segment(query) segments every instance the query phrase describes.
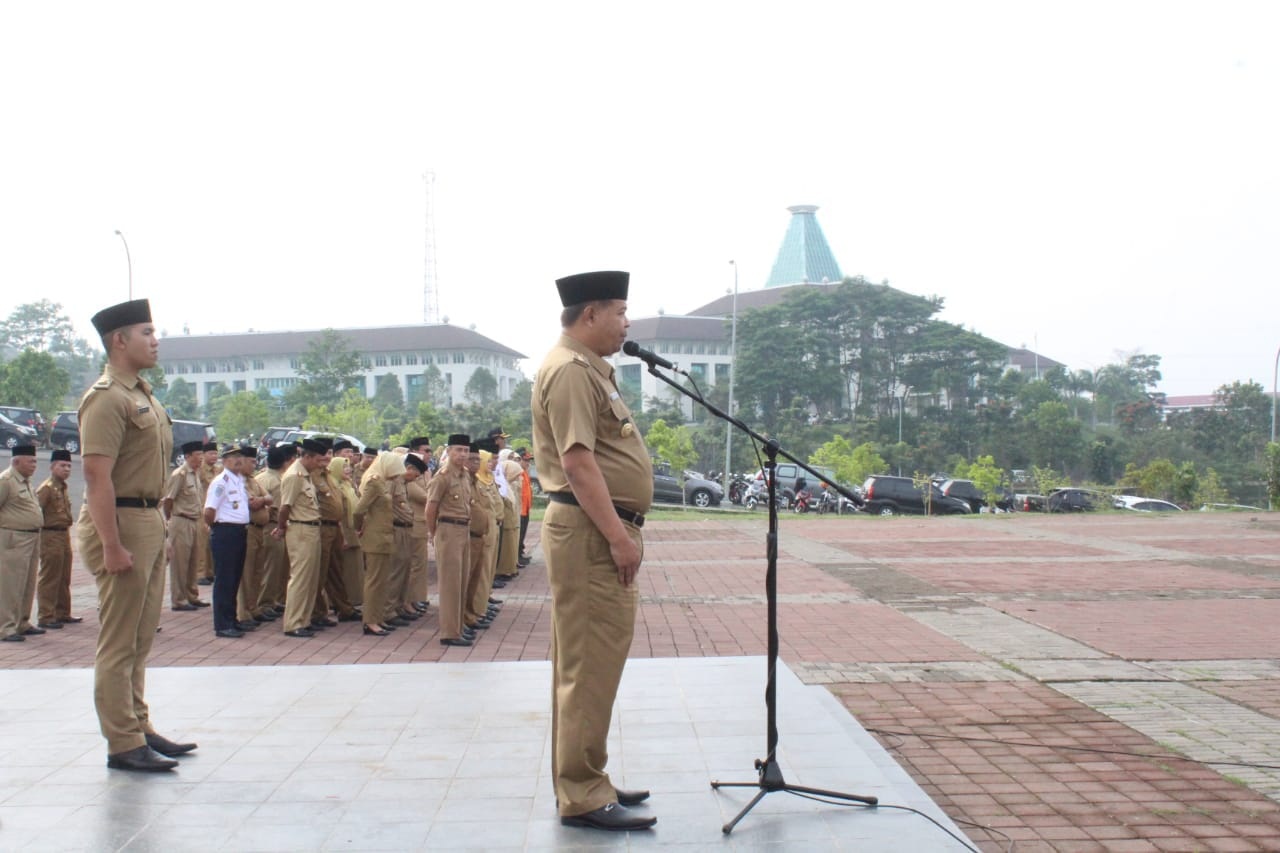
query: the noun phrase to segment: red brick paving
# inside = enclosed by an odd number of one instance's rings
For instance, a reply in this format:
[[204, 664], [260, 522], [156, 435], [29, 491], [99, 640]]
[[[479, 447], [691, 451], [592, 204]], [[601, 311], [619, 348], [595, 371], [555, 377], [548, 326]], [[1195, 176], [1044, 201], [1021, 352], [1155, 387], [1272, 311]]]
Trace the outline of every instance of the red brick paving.
[[[941, 591], [948, 602], [974, 594], [966, 607], [996, 607], [1011, 615], [1127, 659], [1280, 659], [1280, 599], [1268, 599], [1279, 582], [1259, 568], [1280, 563], [1280, 518], [1195, 514], [1163, 519], [1110, 514], [1093, 517], [1008, 516], [934, 519], [785, 517], [782, 526], [780, 631], [785, 662], [802, 663], [881, 664], [986, 660], [972, 649], [912, 619], [895, 607], [933, 608]], [[1143, 735], [1035, 681], [842, 683], [829, 688], [866, 727], [903, 733], [876, 735], [952, 817], [986, 827], [965, 829], [985, 851], [1006, 850], [1009, 837], [1024, 851], [1280, 850], [1280, 805], [1202, 765], [1181, 760]], [[763, 516], [656, 522], [646, 529], [647, 552], [634, 656], [758, 655], [765, 652]], [[152, 663], [157, 666], [284, 665], [450, 660], [545, 660], [549, 650], [549, 610], [545, 573], [537, 563], [498, 596], [508, 600], [500, 618], [472, 649], [440, 648], [434, 614], [384, 639], [363, 637], [349, 622], [307, 641], [285, 638], [271, 625], [240, 641], [214, 640], [207, 613], [164, 613]], [[87, 623], [0, 649], [0, 668], [90, 666], [96, 629], [90, 578], [78, 569], [73, 599]], [[1280, 717], [1280, 679], [1195, 683], [1199, 687], [1271, 717]], [[807, 563], [786, 547], [805, 538], [848, 553], [852, 570]], [[887, 586], [907, 576], [927, 583], [915, 592]], [[1075, 751], [1079, 746], [1134, 755]]]

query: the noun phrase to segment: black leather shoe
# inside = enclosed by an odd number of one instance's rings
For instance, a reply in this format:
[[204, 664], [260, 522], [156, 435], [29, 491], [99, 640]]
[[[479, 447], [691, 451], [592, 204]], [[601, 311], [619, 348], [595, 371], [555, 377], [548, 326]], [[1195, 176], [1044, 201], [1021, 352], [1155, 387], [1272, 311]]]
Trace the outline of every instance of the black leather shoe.
[[411, 613], [407, 612], [400, 612], [399, 617], [400, 618], [410, 621], [416, 621], [422, 618], [422, 614], [415, 611]]
[[492, 584], [492, 589], [501, 589], [505, 588], [506, 584], [504, 581], [498, 580], [496, 578]]
[[409, 620], [399, 617], [395, 617], [386, 621], [386, 624], [395, 627], [407, 627], [411, 624]]
[[37, 627], [47, 630], [61, 630], [63, 626], [60, 621], [53, 621], [51, 622], [39, 622]]
[[480, 620], [466, 625], [467, 629], [473, 632], [480, 630], [485, 630], [489, 627], [491, 623]]
[[151, 772], [168, 771], [178, 766], [178, 762], [160, 755], [147, 745], [143, 745], [134, 749], [108, 756], [107, 763], [108, 768], [135, 771]]
[[198, 609], [194, 604], [188, 604], [182, 604], [170, 607], [172, 611], [194, 611]]
[[47, 633], [44, 629], [34, 626], [26, 628], [22, 633], [26, 636], [35, 636]]
[[501, 605], [504, 601], [490, 597], [488, 599], [488, 604], [493, 605]]
[[21, 633], [14, 633], [1, 638], [0, 641], [11, 642], [24, 642], [26, 638]]
[[614, 831], [625, 831], [649, 829], [656, 824], [658, 818], [651, 816], [642, 817], [630, 815], [625, 808], [616, 803], [610, 803], [600, 808], [580, 815], [561, 817], [560, 821], [563, 826], [573, 826]]
[[285, 631], [283, 635], [297, 638], [309, 638], [315, 636], [315, 632], [305, 627], [291, 631]]
[[260, 626], [257, 622], [251, 621], [248, 621], [237, 622], [237, 629], [246, 633], [258, 630]]
[[396, 626], [384, 623], [380, 623], [381, 629], [388, 632], [392, 632], [396, 630]]
[[69, 617], [64, 617], [59, 620], [62, 624], [78, 624], [84, 622], [83, 618], [79, 617], [75, 617], [67, 616]]
[[210, 607], [211, 605], [210, 603], [199, 599], [197, 599], [190, 602], [190, 603], [194, 608], [198, 609]]
[[331, 627], [336, 627], [338, 622], [327, 619], [318, 619], [310, 621], [310, 628], [317, 630], [322, 630]]
[[354, 622], [359, 621], [363, 618], [361, 614], [354, 611], [348, 614], [339, 616], [338, 619], [339, 622]]
[[161, 735], [152, 733], [145, 735], [147, 744], [154, 751], [171, 758], [191, 752], [197, 748], [197, 743], [177, 743], [169, 740]]
[[615, 788], [615, 794], [620, 805], [627, 806], [634, 806], [643, 802], [649, 798], [650, 794], [649, 790], [627, 790]]
[[215, 635], [220, 638], [241, 638], [245, 636], [245, 632], [235, 628], [231, 629], [216, 630]]
[[389, 635], [391, 633], [384, 629], [375, 630], [366, 625], [363, 628], [363, 635], [384, 637]]
[[444, 638], [440, 640], [441, 645], [446, 646], [459, 646], [468, 647], [473, 645], [473, 641], [465, 638]]
[[475, 641], [477, 637], [476, 631], [466, 627], [464, 627], [461, 632], [462, 638], [471, 641]]
[[414, 608], [420, 612], [426, 612], [429, 607], [428, 602], [424, 601], [419, 601], [413, 603]]
[[203, 586], [209, 586], [213, 585], [213, 578], [200, 578], [197, 582], [198, 585]]

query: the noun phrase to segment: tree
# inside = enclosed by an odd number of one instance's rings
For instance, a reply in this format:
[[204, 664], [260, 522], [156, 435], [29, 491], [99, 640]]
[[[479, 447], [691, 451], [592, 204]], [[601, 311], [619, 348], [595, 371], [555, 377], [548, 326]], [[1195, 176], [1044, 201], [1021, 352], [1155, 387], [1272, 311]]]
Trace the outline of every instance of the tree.
[[380, 411], [388, 407], [393, 407], [403, 410], [405, 402], [404, 395], [398, 377], [393, 373], [389, 372], [377, 377], [375, 384], [375, 392], [371, 401], [374, 407]]
[[178, 376], [168, 387], [164, 402], [167, 410], [172, 418], [184, 420], [193, 420], [199, 415], [195, 386]]
[[32, 350], [39, 352], [69, 351], [73, 346], [75, 339], [73, 327], [70, 320], [63, 311], [62, 304], [43, 299], [34, 303], [28, 303], [17, 306], [5, 321], [0, 322], [0, 343], [17, 351]]
[[62, 369], [48, 352], [38, 352], [29, 348], [11, 361], [0, 366], [0, 397], [6, 404], [33, 408], [47, 415], [48, 420], [52, 421], [54, 413], [61, 409], [62, 404], [70, 389], [70, 377], [66, 370]]
[[221, 415], [221, 410], [231, 395], [230, 389], [223, 383], [216, 383], [207, 388], [206, 395], [206, 402], [204, 406], [204, 416], [210, 423], [217, 423]]
[[1039, 404], [1028, 419], [1028, 441], [1033, 460], [1039, 464], [1067, 468], [1076, 463], [1081, 450], [1081, 423], [1071, 418], [1066, 404], [1054, 400]]
[[843, 436], [835, 435], [809, 456], [809, 462], [814, 465], [820, 465], [831, 468], [836, 472], [836, 479], [843, 484], [861, 484], [869, 475], [883, 473], [887, 470], [887, 463], [879, 454], [875, 445], [869, 442], [853, 447]]
[[464, 396], [467, 400], [484, 405], [488, 405], [497, 401], [498, 393], [498, 383], [496, 377], [486, 367], [477, 367], [466, 384], [464, 390]]
[[243, 391], [224, 398], [215, 427], [218, 434], [225, 438], [246, 439], [260, 437], [270, 425], [270, 410], [265, 402], [253, 392]]
[[657, 457], [670, 463], [673, 472], [683, 480], [682, 471], [694, 462], [696, 456], [689, 428], [684, 426], [670, 427], [664, 420], [656, 420], [645, 435], [645, 441], [651, 453]]
[[414, 437], [427, 435], [437, 444], [445, 441], [450, 430], [450, 422], [446, 414], [430, 402], [425, 400], [418, 403], [414, 415], [399, 433], [390, 435], [391, 444], [398, 446], [405, 445]]
[[957, 478], [969, 479], [973, 482], [976, 488], [983, 492], [989, 506], [994, 506], [999, 497], [1000, 489], [1004, 479], [1003, 469], [998, 466], [991, 455], [984, 455], [977, 458], [971, 463], [956, 468], [954, 473]]
[[303, 426], [308, 429], [351, 435], [368, 444], [377, 444], [383, 439], [378, 414], [371, 404], [358, 389], [347, 389], [336, 407], [320, 405], [309, 406]]
[[1269, 442], [1265, 449], [1265, 456], [1266, 464], [1265, 469], [1267, 493], [1271, 509], [1280, 509], [1280, 442]]
[[349, 340], [332, 328], [326, 328], [309, 341], [307, 351], [301, 355], [298, 371], [305, 385], [310, 387], [310, 404], [336, 406], [341, 399], [344, 391], [357, 385], [368, 368], [363, 366], [360, 354], [351, 347]]

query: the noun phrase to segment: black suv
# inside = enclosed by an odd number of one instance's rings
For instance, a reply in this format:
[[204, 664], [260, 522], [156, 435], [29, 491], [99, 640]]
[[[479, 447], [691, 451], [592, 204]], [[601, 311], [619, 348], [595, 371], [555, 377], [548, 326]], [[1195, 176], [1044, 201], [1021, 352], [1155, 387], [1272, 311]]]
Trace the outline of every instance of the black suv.
[[50, 436], [50, 443], [52, 447], [65, 449], [72, 453], [78, 453], [80, 449], [80, 438], [78, 424], [78, 411], [65, 411], [58, 413], [55, 418]]
[[[881, 475], [873, 475], [863, 483], [864, 501], [863, 512], [885, 516], [900, 514], [925, 514], [926, 510], [923, 491], [910, 478]], [[967, 514], [972, 510], [965, 500], [944, 495], [936, 485], [930, 484], [931, 492], [928, 514]]]
[[0, 406], [0, 413], [19, 425], [27, 426], [34, 430], [41, 443], [45, 437], [46, 423], [41, 413], [33, 408], [10, 406]]
[[1052, 513], [1061, 513], [1093, 511], [1112, 507], [1112, 499], [1103, 493], [1086, 489], [1069, 487], [1053, 490], [1046, 499], [1046, 509]]
[[190, 441], [213, 442], [217, 439], [213, 426], [207, 423], [181, 420], [173, 420], [172, 427], [174, 450], [173, 464], [175, 467], [183, 462], [184, 456], [181, 450], [182, 445]]

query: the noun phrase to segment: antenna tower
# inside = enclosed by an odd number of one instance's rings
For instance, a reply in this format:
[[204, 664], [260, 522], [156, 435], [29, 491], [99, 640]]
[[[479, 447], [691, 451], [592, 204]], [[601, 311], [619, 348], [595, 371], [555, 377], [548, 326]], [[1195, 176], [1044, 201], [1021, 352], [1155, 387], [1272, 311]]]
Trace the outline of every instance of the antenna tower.
[[423, 174], [425, 187], [425, 202], [426, 206], [425, 227], [424, 290], [424, 322], [428, 324], [440, 324], [440, 315], [437, 285], [435, 233], [433, 204], [435, 175], [431, 170]]

